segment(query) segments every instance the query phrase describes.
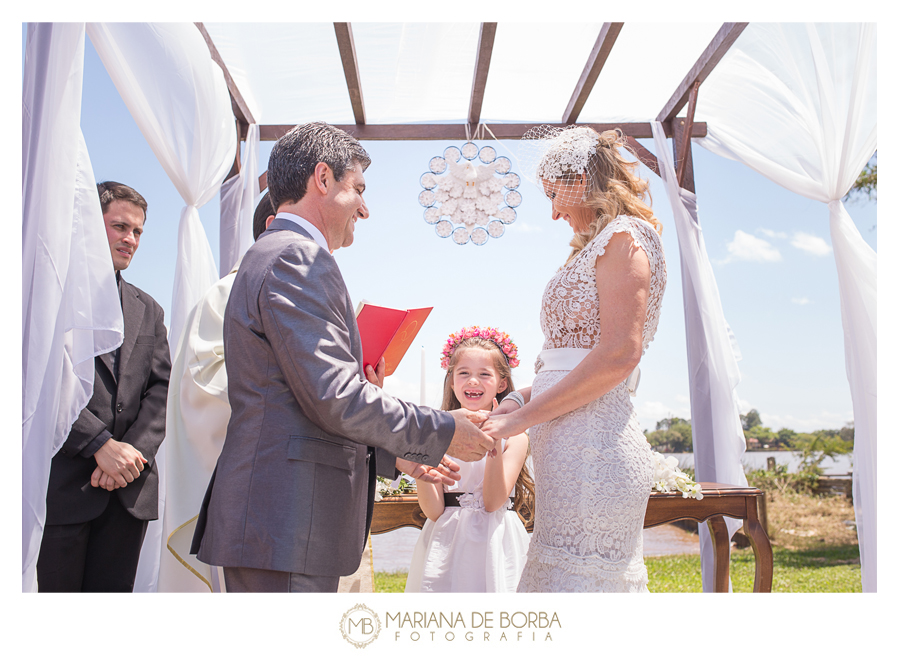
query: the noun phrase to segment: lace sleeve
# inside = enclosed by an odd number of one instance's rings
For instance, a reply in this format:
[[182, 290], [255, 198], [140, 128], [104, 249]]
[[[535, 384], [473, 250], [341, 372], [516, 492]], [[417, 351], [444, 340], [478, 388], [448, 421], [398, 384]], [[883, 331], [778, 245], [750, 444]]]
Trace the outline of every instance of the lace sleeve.
[[606, 247], [615, 233], [628, 233], [635, 244], [643, 250], [647, 256], [650, 265], [651, 277], [648, 299], [647, 317], [643, 334], [643, 351], [645, 352], [655, 335], [660, 315], [662, 298], [666, 285], [667, 275], [662, 243], [657, 232], [649, 223], [629, 216], [619, 216], [608, 224], [585, 248], [578, 257], [579, 262], [576, 266], [579, 278], [583, 281], [588, 281], [595, 284], [595, 270], [597, 258], [603, 255]]
[[628, 233], [636, 245], [645, 251], [650, 262], [651, 272], [655, 271], [655, 255], [652, 250], [647, 247], [647, 239], [640, 221], [630, 217], [620, 216], [608, 224], [583, 250], [578, 256], [578, 263], [576, 269], [581, 276], [593, 279], [593, 273], [596, 266], [596, 259], [605, 253], [605, 249], [615, 233]]

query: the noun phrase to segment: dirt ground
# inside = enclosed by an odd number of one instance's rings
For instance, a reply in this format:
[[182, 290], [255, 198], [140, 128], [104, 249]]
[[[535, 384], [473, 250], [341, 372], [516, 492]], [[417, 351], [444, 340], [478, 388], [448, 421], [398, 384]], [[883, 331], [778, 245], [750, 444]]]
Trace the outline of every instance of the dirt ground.
[[813, 549], [825, 545], [845, 545], [858, 543], [853, 505], [843, 496], [812, 496], [799, 494], [791, 491], [779, 492], [768, 491], [767, 498], [768, 533], [773, 545], [793, 550]]

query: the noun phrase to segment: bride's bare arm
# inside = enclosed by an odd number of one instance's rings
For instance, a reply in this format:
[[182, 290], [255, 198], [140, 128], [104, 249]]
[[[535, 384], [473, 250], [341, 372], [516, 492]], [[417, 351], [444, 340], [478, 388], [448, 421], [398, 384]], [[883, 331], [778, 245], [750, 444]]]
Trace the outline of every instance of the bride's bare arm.
[[651, 274], [649, 261], [644, 251], [636, 245], [629, 234], [618, 232], [610, 239], [603, 256], [597, 258], [595, 269], [599, 302], [598, 314], [601, 327], [600, 338], [597, 345], [582, 362], [558, 383], [517, 410], [488, 418], [481, 428], [485, 433], [496, 438], [512, 436], [578, 408], [600, 397], [625, 380], [638, 364], [642, 354], [643, 327], [646, 319]]

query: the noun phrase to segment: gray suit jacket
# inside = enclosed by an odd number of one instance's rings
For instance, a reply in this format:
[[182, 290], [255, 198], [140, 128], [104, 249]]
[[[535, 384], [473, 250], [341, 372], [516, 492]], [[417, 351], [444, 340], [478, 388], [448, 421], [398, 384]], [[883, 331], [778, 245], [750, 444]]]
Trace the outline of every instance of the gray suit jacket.
[[[50, 525], [80, 523], [97, 518], [106, 508], [110, 495], [116, 495], [131, 515], [144, 521], [158, 518], [158, 472], [155, 456], [164, 436], [170, 359], [162, 308], [146, 293], [122, 280], [122, 306], [124, 321], [124, 337], [116, 366], [112, 352], [95, 357], [95, 376], [92, 397], [75, 421], [64, 444], [52, 460], [48, 486], [46, 523]], [[97, 465], [93, 455], [110, 438], [130, 444], [139, 450], [148, 461], [138, 479], [113, 492], [91, 486], [90, 478]]]
[[376, 452], [368, 446], [382, 448], [381, 474], [395, 476], [392, 454], [430, 465], [438, 464], [451, 440], [456, 425], [450, 414], [399, 401], [363, 379], [362, 350], [353, 306], [335, 259], [295, 223], [277, 218], [243, 258], [225, 312], [224, 339], [231, 414], [224, 445], [204, 501], [193, 544], [200, 560], [213, 565], [267, 569], [315, 575], [349, 575], [357, 569], [369, 530], [375, 482]]

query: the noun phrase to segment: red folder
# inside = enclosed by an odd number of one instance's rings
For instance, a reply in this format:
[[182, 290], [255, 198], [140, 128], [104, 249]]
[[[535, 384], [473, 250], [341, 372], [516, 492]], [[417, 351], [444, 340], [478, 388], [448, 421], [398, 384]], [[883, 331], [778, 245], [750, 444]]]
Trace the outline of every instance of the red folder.
[[375, 367], [382, 356], [385, 358], [385, 376], [393, 374], [433, 307], [405, 310], [384, 307], [362, 302], [357, 309], [357, 322], [361, 338], [363, 351], [363, 366], [371, 365]]

